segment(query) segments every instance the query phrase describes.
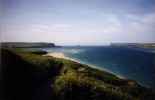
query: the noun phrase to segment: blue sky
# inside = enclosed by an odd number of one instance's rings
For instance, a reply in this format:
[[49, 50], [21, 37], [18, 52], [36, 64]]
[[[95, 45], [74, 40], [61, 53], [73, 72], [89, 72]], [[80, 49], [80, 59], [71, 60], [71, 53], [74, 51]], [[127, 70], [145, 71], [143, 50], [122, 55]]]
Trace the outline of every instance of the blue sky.
[[1, 24], [0, 41], [16, 41], [35, 42], [39, 41], [40, 42], [53, 42], [57, 44], [68, 45], [100, 45], [112, 42], [155, 42], [155, 0], [1, 0], [1, 19], [0, 17]]

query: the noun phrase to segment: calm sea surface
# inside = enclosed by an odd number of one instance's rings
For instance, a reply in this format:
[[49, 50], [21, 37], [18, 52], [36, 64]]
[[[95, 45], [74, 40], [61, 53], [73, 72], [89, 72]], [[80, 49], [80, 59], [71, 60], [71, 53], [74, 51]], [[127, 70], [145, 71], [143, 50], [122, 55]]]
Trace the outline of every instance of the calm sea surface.
[[70, 47], [52, 48], [48, 48], [42, 49], [50, 52], [61, 52], [65, 54], [67, 56], [75, 59], [86, 64], [96, 66], [110, 71], [116, 74], [124, 77], [127, 78], [135, 80], [141, 84], [146, 86], [148, 87], [155, 88], [155, 53], [153, 53], [154, 50], [143, 49], [137, 48], [116, 47], [109, 46], [94, 46], [90, 47]]

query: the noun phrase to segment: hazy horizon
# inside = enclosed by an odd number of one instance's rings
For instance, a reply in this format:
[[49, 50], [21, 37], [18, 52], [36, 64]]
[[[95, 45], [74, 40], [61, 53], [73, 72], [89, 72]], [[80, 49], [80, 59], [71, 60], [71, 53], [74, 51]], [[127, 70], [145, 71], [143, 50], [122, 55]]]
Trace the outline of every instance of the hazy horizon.
[[155, 0], [95, 0], [2, 0], [0, 4], [1, 4], [1, 11], [2, 15], [0, 19], [1, 23], [0, 40], [2, 42], [51, 42], [60, 45], [103, 45], [111, 43], [155, 43]]

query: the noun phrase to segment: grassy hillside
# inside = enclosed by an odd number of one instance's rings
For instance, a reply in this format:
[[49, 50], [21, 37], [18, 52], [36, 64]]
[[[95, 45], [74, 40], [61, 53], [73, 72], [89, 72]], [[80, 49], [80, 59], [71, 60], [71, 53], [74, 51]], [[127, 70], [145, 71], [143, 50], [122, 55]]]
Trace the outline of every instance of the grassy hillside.
[[10, 50], [6, 49], [2, 49], [2, 56], [3, 88], [3, 98], [7, 100], [155, 100], [155, 94], [149, 89], [143, 87], [138, 84], [133, 80], [129, 80], [121, 79], [114, 75], [109, 73], [92, 68], [86, 65], [84, 65], [68, 60], [55, 58], [51, 57], [43, 56], [46, 52], [42, 51], [32, 52], [31, 51], [27, 52], [20, 49], [16, 49]]

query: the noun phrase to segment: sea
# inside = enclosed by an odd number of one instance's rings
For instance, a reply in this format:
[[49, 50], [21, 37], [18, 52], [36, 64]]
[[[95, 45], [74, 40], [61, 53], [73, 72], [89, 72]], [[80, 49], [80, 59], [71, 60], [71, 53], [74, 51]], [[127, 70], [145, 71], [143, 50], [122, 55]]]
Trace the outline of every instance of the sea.
[[48, 52], [60, 52], [65, 54], [65, 56], [69, 57], [76, 60], [77, 61], [91, 66], [95, 66], [97, 68], [105, 70], [110, 72], [114, 74], [128, 79], [135, 80], [140, 84], [149, 88], [151, 88], [155, 89], [155, 49], [149, 49], [129, 47], [113, 46], [62, 46], [64, 47], [54, 48], [44, 48], [42, 49]]

